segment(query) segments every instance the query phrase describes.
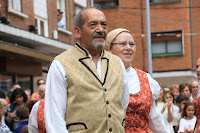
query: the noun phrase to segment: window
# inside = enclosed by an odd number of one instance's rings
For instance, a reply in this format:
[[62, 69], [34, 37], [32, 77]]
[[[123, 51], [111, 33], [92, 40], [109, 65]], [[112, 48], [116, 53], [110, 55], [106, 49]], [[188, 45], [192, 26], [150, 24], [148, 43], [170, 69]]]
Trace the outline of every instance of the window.
[[22, 11], [21, 6], [21, 0], [9, 0], [9, 7], [16, 11], [21, 12]]
[[22, 7], [22, 0], [8, 0], [8, 12], [19, 16], [24, 18], [28, 18], [28, 15], [27, 15], [23, 13], [21, 12], [23, 12]]
[[47, 20], [43, 19], [39, 17], [35, 17], [35, 24], [37, 28], [37, 34], [47, 37], [48, 37], [48, 27]]
[[150, 3], [162, 3], [175, 2], [180, 2], [182, 0], [150, 0]]
[[94, 2], [94, 6], [102, 9], [111, 8], [115, 8], [119, 6], [119, 0], [105, 0], [103, 1], [98, 1]]
[[48, 23], [47, 19], [48, 21], [47, 10], [47, 0], [34, 0], [34, 9], [35, 21], [35, 25], [36, 25], [38, 30], [37, 32], [38, 34], [43, 36], [48, 37]]
[[87, 1], [85, 0], [75, 0], [75, 11], [74, 11], [76, 15], [80, 10], [81, 10], [86, 7], [87, 7]]
[[65, 4], [65, 0], [57, 0], [57, 10], [59, 10], [57, 15], [58, 19], [58, 27], [65, 29], [67, 29], [66, 22], [66, 16], [69, 16], [67, 15], [66, 15]]
[[181, 34], [182, 36], [182, 31], [174, 31], [172, 32], [161, 32], [153, 33], [151, 34], [152, 38], [152, 55], [153, 57], [166, 56], [170, 56], [183, 55], [183, 47], [182, 38]]

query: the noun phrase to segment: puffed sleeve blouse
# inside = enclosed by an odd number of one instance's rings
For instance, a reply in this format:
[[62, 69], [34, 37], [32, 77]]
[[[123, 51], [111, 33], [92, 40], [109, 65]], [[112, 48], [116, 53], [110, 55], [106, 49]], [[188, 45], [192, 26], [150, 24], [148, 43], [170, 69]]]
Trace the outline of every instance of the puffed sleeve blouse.
[[[157, 81], [155, 81], [147, 72], [147, 75], [149, 82], [152, 94], [152, 100], [151, 109], [149, 114], [150, 118], [149, 127], [155, 133], [166, 133], [168, 132], [165, 126], [163, 118], [160, 112], [161, 111], [158, 111], [156, 107], [155, 100], [159, 97], [160, 93], [160, 89], [161, 89]], [[134, 68], [130, 67], [127, 70], [126, 68], [127, 74], [128, 83], [129, 93], [135, 94], [133, 93], [138, 93], [140, 90], [140, 84], [138, 76]]]

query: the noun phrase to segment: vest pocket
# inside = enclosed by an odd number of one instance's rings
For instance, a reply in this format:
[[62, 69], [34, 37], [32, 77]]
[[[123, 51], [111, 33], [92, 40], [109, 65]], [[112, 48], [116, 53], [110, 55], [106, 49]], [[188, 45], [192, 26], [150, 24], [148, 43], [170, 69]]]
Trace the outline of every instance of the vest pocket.
[[72, 131], [86, 130], [87, 128], [86, 124], [81, 122], [76, 122], [78, 123], [71, 123], [67, 125], [67, 130], [71, 132]]

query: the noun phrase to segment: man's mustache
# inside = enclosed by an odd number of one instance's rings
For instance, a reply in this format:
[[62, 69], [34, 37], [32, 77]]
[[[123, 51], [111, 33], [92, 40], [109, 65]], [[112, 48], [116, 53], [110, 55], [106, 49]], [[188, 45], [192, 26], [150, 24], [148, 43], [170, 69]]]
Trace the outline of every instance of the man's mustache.
[[94, 38], [104, 38], [105, 40], [106, 34], [103, 32], [98, 32], [94, 34], [93, 37]]

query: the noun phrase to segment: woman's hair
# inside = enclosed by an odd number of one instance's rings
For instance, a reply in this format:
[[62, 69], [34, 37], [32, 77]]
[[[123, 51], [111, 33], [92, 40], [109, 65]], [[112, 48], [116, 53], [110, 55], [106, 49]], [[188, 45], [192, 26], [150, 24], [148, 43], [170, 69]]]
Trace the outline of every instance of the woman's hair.
[[[193, 106], [195, 105], [191, 102], [187, 102], [184, 107], [183, 112], [183, 117], [187, 117], [187, 115], [186, 110], [188, 106]], [[195, 109], [194, 108], [194, 110], [195, 110]], [[195, 112], [194, 113], [195, 115]]]
[[175, 84], [172, 84], [170, 87], [170, 91], [177, 90], [179, 90], [179, 85]]
[[191, 85], [188, 83], [181, 83], [179, 86], [179, 92], [181, 95], [181, 91], [186, 87], [188, 87], [190, 91], [191, 94], [192, 89]]
[[23, 96], [23, 102], [26, 103], [27, 99], [27, 95], [25, 93], [23, 89], [15, 89], [12, 93], [10, 101], [11, 103], [15, 101], [16, 97], [16, 95], [19, 95]]
[[7, 103], [5, 99], [1, 98], [0, 99], [0, 109], [2, 109], [2, 108], [7, 106]]

